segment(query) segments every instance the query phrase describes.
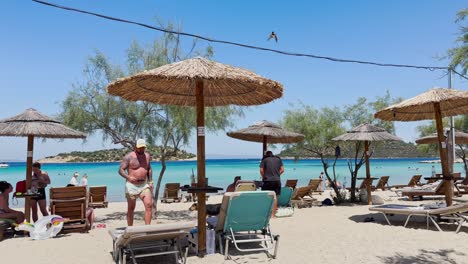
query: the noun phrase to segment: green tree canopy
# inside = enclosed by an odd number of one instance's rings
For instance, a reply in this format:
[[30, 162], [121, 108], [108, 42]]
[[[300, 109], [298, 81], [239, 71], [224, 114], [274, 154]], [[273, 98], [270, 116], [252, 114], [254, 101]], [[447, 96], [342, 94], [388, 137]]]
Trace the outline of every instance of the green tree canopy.
[[348, 105], [344, 107], [343, 112], [344, 119], [349, 123], [351, 127], [355, 127], [361, 124], [365, 123], [372, 124], [385, 129], [388, 133], [395, 133], [394, 122], [390, 121], [385, 121], [378, 119], [374, 119], [374, 113], [396, 103], [397, 103], [403, 100], [400, 98], [392, 98], [388, 90], [387, 90], [385, 95], [376, 97], [375, 101], [370, 101], [365, 97], [359, 97], [355, 104]]
[[[450, 65], [451, 68], [455, 69], [456, 67], [460, 67], [462, 70], [462, 74], [466, 75], [468, 70], [468, 27], [464, 25], [460, 25], [460, 31], [461, 35], [457, 39], [457, 43], [459, 43], [459, 46], [448, 50], [448, 56], [451, 60]], [[459, 23], [463, 22], [468, 15], [468, 9], [463, 9], [457, 13], [457, 18], [455, 22]]]

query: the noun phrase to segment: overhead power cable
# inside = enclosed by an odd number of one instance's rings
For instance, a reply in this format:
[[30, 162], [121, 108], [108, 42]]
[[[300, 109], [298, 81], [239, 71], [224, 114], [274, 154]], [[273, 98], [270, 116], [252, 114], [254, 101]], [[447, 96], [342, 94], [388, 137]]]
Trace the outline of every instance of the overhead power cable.
[[[57, 8], [91, 15], [110, 20], [136, 25], [155, 30], [167, 33], [175, 34], [192, 37], [204, 40], [208, 42], [226, 44], [247, 48], [272, 52], [284, 55], [302, 57], [307, 57], [327, 60], [335, 62], [364, 64], [385, 67], [389, 67], [412, 68], [430, 70], [448, 70], [450, 67], [432, 66], [411, 65], [401, 64], [383, 63], [357, 60], [334, 58], [335, 57], [322, 56], [311, 54], [297, 53], [267, 48], [245, 44], [229, 41], [213, 39], [199, 35], [188, 33], [175, 31], [153, 26], [146, 24], [109, 16], [79, 9], [59, 5], [39, 0], [31, 0], [33, 1], [42, 4]], [[468, 78], [452, 69], [453, 72], [468, 80]]]

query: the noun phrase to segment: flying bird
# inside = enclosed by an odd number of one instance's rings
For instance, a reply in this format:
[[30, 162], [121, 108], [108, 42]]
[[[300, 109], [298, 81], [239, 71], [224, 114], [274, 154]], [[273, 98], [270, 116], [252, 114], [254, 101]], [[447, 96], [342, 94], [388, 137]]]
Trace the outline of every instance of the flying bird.
[[276, 42], [278, 42], [278, 38], [274, 31], [272, 31], [267, 40], [269, 40], [273, 38], [273, 40], [274, 38]]

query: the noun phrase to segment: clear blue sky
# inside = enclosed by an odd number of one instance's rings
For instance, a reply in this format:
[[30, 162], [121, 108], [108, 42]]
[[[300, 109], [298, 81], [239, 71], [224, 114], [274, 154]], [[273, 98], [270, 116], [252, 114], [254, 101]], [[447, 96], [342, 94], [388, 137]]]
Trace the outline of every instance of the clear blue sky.
[[[466, 1], [437, 1], [433, 0], [405, 1], [401, 0], [385, 1], [184, 1], [177, 0], [165, 1], [73, 1], [53, 0], [55, 4], [65, 5], [154, 25], [156, 18], [181, 24], [183, 31], [208, 37], [287, 51], [351, 59], [401, 64], [430, 65], [447, 66], [447, 61], [437, 59], [453, 46], [459, 33], [458, 26], [454, 23], [456, 12], [466, 7]], [[0, 118], [10, 117], [32, 107], [50, 116], [56, 115], [60, 110], [60, 103], [70, 90], [72, 84], [83, 80], [82, 71], [88, 57], [98, 50], [107, 55], [113, 63], [120, 64], [125, 60], [125, 51], [133, 40], [146, 44], [163, 34], [153, 30], [44, 6], [31, 1], [0, 1], [0, 33], [2, 37], [0, 52], [0, 87], [1, 91]], [[236, 120], [236, 129], [245, 127], [259, 120], [279, 121], [284, 111], [300, 101], [318, 108], [325, 106], [339, 106], [355, 103], [358, 96], [365, 96], [372, 100], [389, 90], [392, 96], [409, 98], [435, 86], [447, 87], [448, 81], [443, 72], [411, 69], [387, 68], [288, 56], [220, 44], [212, 44], [215, 52], [214, 60], [252, 70], [262, 75], [280, 82], [284, 85], [284, 97], [269, 104], [250, 108], [243, 119]], [[206, 155], [221, 154], [260, 156], [262, 145], [229, 138], [221, 131], [214, 135], [207, 135]], [[84, 145], [80, 140], [48, 141], [35, 140], [35, 158], [76, 150], [91, 150], [112, 147], [109, 142], [104, 142], [98, 137], [91, 137]], [[26, 139], [0, 137], [0, 159], [25, 159]], [[414, 129], [417, 123], [397, 123], [397, 135], [409, 141], [414, 140], [416, 136]], [[455, 76], [453, 80], [453, 88], [466, 89], [468, 83]], [[280, 37], [278, 43], [266, 40], [272, 30]], [[194, 139], [188, 150], [195, 152], [196, 144]], [[190, 44], [193, 39], [184, 37], [184, 44]]]

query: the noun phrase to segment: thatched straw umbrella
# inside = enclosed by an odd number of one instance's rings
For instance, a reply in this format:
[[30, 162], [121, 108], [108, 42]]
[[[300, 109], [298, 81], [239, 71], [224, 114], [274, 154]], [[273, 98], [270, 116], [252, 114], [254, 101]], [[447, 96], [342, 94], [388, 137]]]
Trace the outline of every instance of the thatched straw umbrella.
[[[433, 135], [422, 137], [418, 139], [414, 140], [416, 144], [437, 144], [438, 142], [438, 138], [437, 133], [434, 133]], [[468, 133], [456, 130], [455, 133], [455, 140], [457, 144], [468, 144]], [[446, 134], [450, 132], [450, 128], [443, 128], [446, 132]], [[448, 137], [444, 135], [444, 142], [447, 141]]]
[[[281, 97], [283, 88], [280, 83], [260, 76], [250, 71], [198, 57], [166, 65], [125, 78], [115, 81], [108, 86], [108, 93], [133, 101], [143, 100], [159, 104], [166, 104], [196, 107], [197, 119], [197, 160], [198, 188], [206, 188], [205, 171], [205, 130], [204, 126], [205, 114], [204, 106], [215, 106], [238, 105], [244, 106], [265, 104]], [[206, 215], [205, 192], [198, 192], [198, 234], [199, 256], [204, 256], [206, 249]]]
[[443, 117], [459, 115], [468, 113], [468, 92], [444, 88], [434, 88], [417, 96], [403, 101], [397, 104], [388, 107], [374, 114], [374, 116], [379, 119], [391, 121], [413, 121], [431, 119], [435, 119], [436, 123], [439, 150], [442, 168], [442, 173], [444, 177], [445, 184], [446, 202], [449, 207], [452, 203], [453, 193], [453, 180], [449, 172], [447, 158], [445, 149], [442, 119]]
[[[344, 134], [334, 138], [331, 140], [340, 141], [364, 141], [364, 152], [366, 168], [366, 177], [369, 183], [371, 176], [370, 172], [369, 157], [369, 146], [371, 141], [384, 141], [391, 140], [402, 141], [402, 139], [387, 132], [382, 128], [381, 128], [365, 123], [354, 128], [350, 131], [348, 131]], [[372, 203], [372, 198], [371, 194], [372, 186], [368, 183], [366, 187], [368, 198], [368, 204], [371, 205]]]
[[[31, 108], [18, 115], [6, 119], [0, 120], [0, 136], [24, 137], [28, 137], [27, 153], [26, 186], [30, 190], [32, 178], [32, 171], [33, 151], [34, 137], [45, 138], [85, 138], [86, 134], [72, 129], [63, 125], [59, 122], [39, 112]], [[30, 215], [30, 201], [28, 197], [25, 198], [25, 212], [26, 220], [29, 221]]]
[[263, 156], [267, 150], [267, 143], [273, 144], [274, 143], [296, 143], [301, 141], [304, 139], [304, 135], [299, 133], [291, 132], [283, 128], [278, 125], [268, 121], [264, 120], [255, 123], [249, 127], [227, 133], [228, 136], [234, 138], [247, 141], [258, 142], [263, 142]]
[[[444, 141], [447, 147], [447, 160], [449, 168], [450, 171], [454, 172], [453, 169], [453, 165], [455, 161], [454, 153], [453, 150], [454, 146], [450, 144], [450, 140], [447, 140], [452, 137], [448, 135], [452, 134], [451, 133], [451, 129], [449, 128], [444, 128]], [[416, 140], [415, 141], [416, 144], [437, 144], [438, 142], [438, 138], [436, 133], [432, 134], [434, 135], [422, 137]], [[455, 142], [458, 144], [468, 144], [468, 134], [464, 132], [459, 131], [455, 131]]]

